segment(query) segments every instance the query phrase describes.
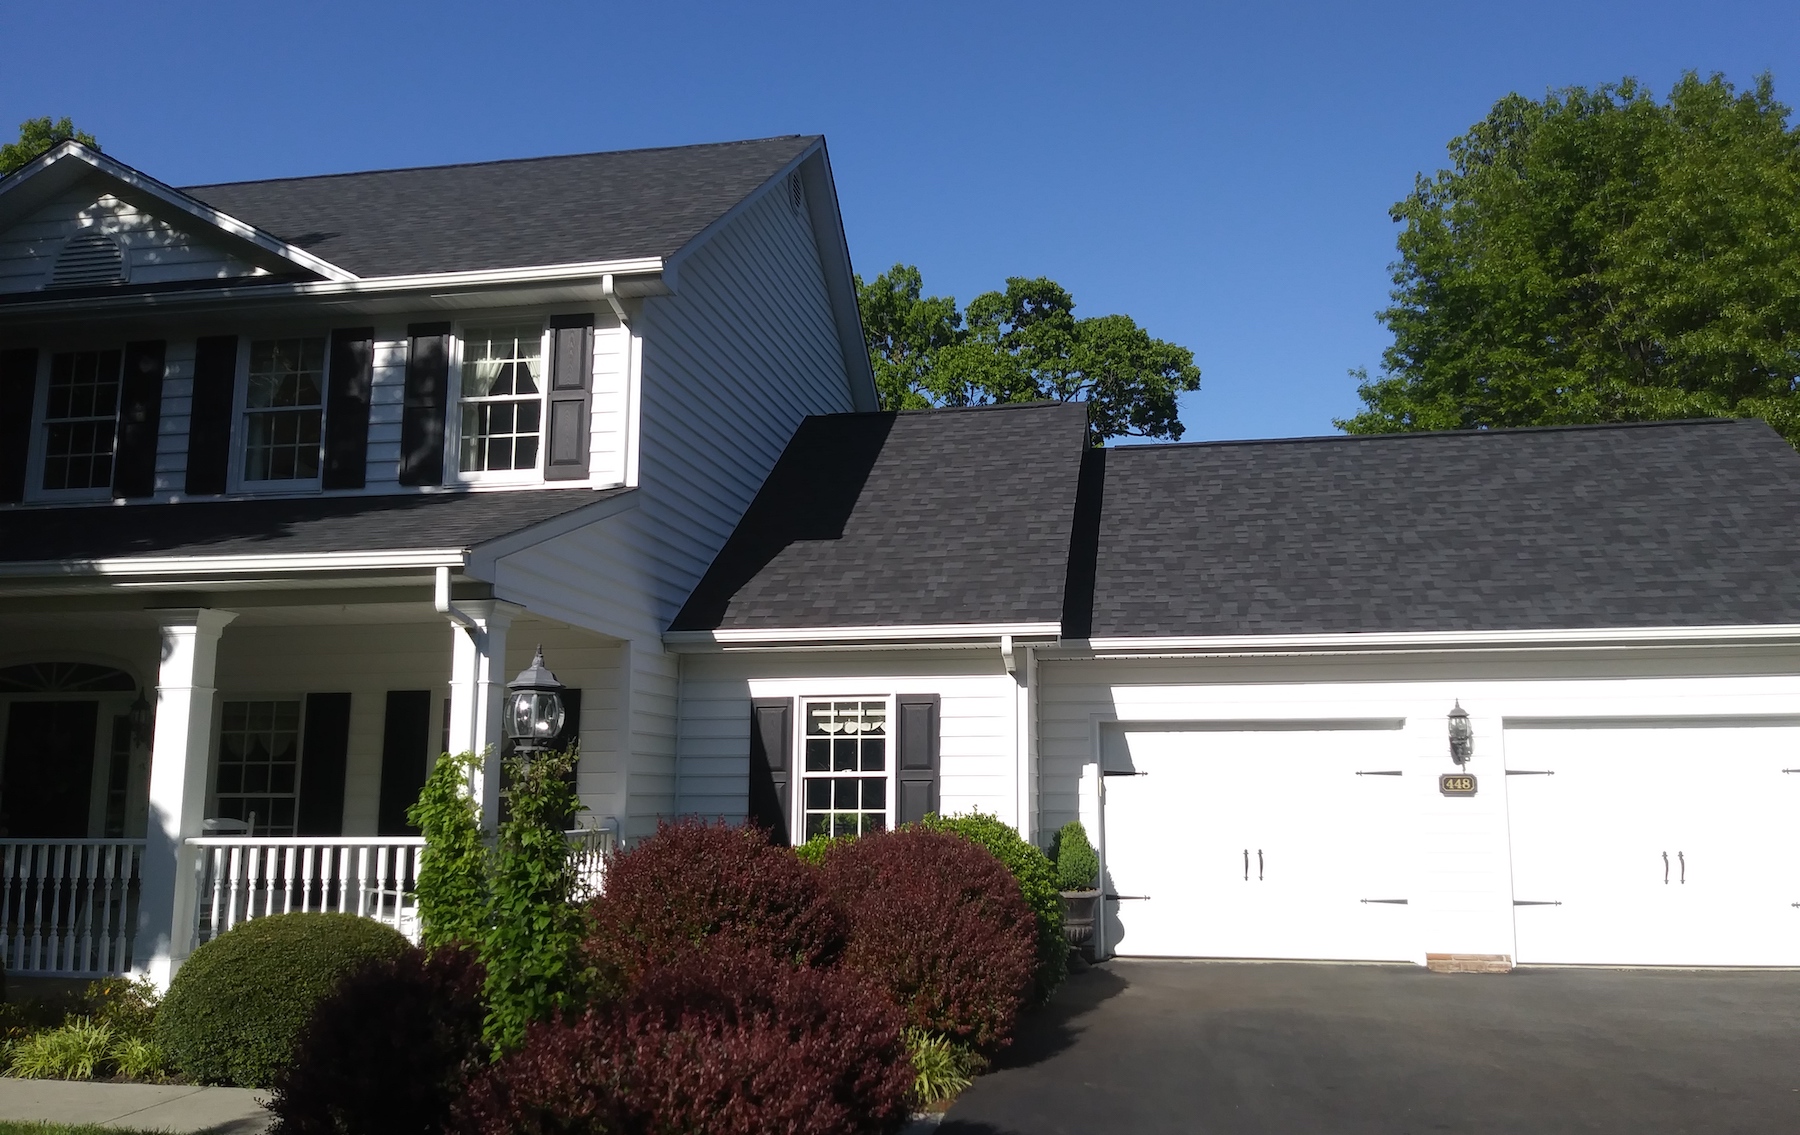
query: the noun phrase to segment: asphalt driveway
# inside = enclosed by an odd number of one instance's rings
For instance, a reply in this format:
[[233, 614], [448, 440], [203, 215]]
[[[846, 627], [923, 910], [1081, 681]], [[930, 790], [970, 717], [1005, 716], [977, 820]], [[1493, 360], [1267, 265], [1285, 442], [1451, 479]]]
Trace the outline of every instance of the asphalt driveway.
[[1030, 1018], [1006, 1058], [953, 1104], [939, 1135], [1246, 1135], [1627, 1132], [1637, 1135], [1800, 1131], [1800, 971], [1520, 970], [1508, 975], [1439, 975], [1414, 967], [1266, 963], [1114, 961], [1074, 976], [1050, 1008]]

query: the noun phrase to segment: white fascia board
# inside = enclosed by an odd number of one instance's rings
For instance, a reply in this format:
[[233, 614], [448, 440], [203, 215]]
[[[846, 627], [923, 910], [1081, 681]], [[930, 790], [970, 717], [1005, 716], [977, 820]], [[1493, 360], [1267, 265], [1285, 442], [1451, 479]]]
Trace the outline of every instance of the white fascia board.
[[640, 499], [636, 490], [627, 490], [512, 533], [478, 544], [469, 552], [466, 569], [473, 577], [492, 582], [500, 559], [636, 507]]
[[221, 576], [272, 576], [324, 572], [434, 569], [443, 565], [461, 569], [467, 557], [464, 549], [426, 549], [418, 550], [305, 553], [278, 555], [160, 556], [125, 557], [88, 560], [64, 560], [0, 564], [0, 579], [142, 578], [159, 577], [166, 579], [209, 578]]
[[79, 161], [131, 190], [152, 198], [217, 230], [250, 244], [330, 281], [350, 281], [358, 279], [354, 274], [262, 230], [203, 203], [129, 166], [74, 140], [66, 140], [0, 181], [0, 196], [9, 192], [58, 163], [67, 160]]
[[781, 650], [873, 646], [891, 648], [998, 645], [1007, 635], [1016, 641], [1028, 639], [1056, 640], [1062, 630], [1058, 622], [1037, 623], [953, 624], [808, 628], [733, 628], [703, 631], [667, 631], [662, 638], [669, 650], [682, 653], [721, 652], [735, 650]]
[[1115, 657], [1346, 653], [1374, 653], [1400, 651], [1620, 647], [1727, 644], [1734, 643], [1800, 644], [1800, 624], [1722, 626], [1422, 632], [1382, 632], [1285, 635], [1102, 637], [1083, 642], [1066, 640], [1058, 653], [1065, 657]]
[[432, 299], [453, 298], [446, 294], [517, 285], [568, 283], [591, 279], [598, 287], [605, 276], [660, 275], [664, 264], [660, 257], [556, 265], [279, 284], [243, 284], [162, 292], [10, 303], [0, 308], [0, 315], [16, 311], [39, 312], [43, 311], [142, 308], [215, 301], [276, 300], [302, 298], [358, 298], [421, 292], [434, 293]]

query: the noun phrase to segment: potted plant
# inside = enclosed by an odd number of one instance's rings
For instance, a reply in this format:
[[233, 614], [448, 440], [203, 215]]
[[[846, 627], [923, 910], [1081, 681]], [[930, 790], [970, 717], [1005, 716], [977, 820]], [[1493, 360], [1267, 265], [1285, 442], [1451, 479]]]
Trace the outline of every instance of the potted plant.
[[1069, 944], [1091, 960], [1095, 925], [1101, 892], [1097, 887], [1099, 868], [1098, 856], [1081, 822], [1071, 821], [1060, 829], [1054, 838], [1051, 855], [1055, 863], [1064, 914], [1064, 933]]

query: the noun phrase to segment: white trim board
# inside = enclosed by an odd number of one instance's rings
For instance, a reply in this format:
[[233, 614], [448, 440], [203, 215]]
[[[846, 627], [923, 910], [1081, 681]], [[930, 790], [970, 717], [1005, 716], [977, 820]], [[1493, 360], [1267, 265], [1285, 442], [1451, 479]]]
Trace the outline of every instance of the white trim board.
[[702, 631], [667, 631], [663, 636], [664, 645], [673, 651], [691, 653], [729, 650], [786, 649], [872, 645], [894, 648], [954, 646], [1000, 646], [1002, 638], [1011, 637], [1020, 646], [1025, 639], [1055, 639], [1061, 630], [1058, 623], [884, 625], [811, 628], [732, 628]]

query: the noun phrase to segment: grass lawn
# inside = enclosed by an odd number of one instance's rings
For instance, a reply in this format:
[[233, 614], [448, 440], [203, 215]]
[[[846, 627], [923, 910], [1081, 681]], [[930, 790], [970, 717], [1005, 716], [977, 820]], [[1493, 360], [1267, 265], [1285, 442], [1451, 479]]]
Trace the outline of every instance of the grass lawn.
[[0, 1135], [166, 1135], [166, 1133], [83, 1124], [73, 1125], [30, 1121], [0, 1120]]

